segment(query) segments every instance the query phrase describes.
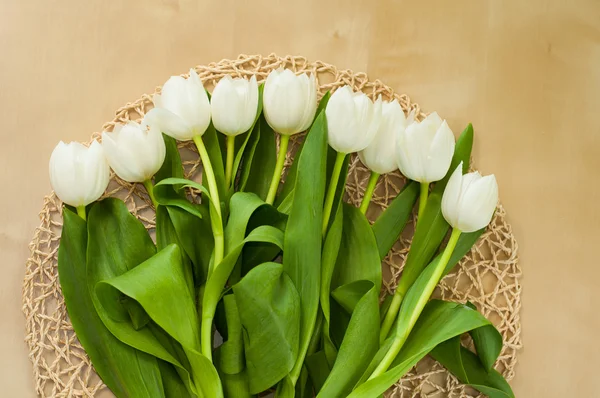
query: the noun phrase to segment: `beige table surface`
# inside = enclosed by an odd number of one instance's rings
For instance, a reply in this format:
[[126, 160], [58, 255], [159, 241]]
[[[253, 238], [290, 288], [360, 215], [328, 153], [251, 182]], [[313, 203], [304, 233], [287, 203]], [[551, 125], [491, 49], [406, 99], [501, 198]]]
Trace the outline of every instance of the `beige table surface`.
[[465, 0], [443, 1], [305, 0], [296, 2], [156, 0], [0, 0], [0, 186], [3, 194], [0, 215], [0, 389], [0, 397], [34, 397], [32, 374], [24, 340], [24, 318], [21, 312], [21, 286], [28, 249], [43, 197], [50, 190], [46, 165], [57, 140], [85, 140], [111, 118], [115, 109], [194, 65], [254, 53], [298, 54], [366, 73], [411, 96], [426, 111], [437, 110], [457, 132], [471, 120], [476, 129], [475, 160], [483, 172], [497, 174], [502, 198], [520, 245], [523, 271], [523, 342], [513, 386], [518, 397], [600, 397], [596, 386], [600, 367], [598, 296], [600, 220], [600, 181], [600, 3], [596, 0]]

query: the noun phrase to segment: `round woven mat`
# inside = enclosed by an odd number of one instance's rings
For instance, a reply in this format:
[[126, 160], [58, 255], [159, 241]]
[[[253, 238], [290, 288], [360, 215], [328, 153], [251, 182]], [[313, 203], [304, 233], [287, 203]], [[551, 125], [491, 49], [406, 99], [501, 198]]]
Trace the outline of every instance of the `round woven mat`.
[[[26, 317], [26, 341], [29, 347], [37, 394], [43, 397], [89, 397], [110, 394], [95, 372], [74, 333], [65, 308], [57, 273], [57, 253], [61, 230], [61, 201], [52, 193], [45, 198], [40, 214], [41, 221], [30, 244], [31, 255], [27, 262], [23, 291], [23, 310]], [[521, 290], [520, 281], [521, 273], [517, 255], [517, 243], [507, 222], [504, 208], [500, 204], [488, 230], [472, 250], [441, 283], [435, 294], [447, 300], [475, 303], [480, 311], [493, 322], [503, 336], [504, 346], [496, 367], [508, 380], [513, 379], [517, 351], [521, 348], [520, 327]], [[310, 63], [304, 57], [253, 56], [241, 55], [235, 60], [224, 60], [204, 66], [197, 66], [196, 70], [207, 88], [211, 88], [223, 75], [244, 76], [256, 75], [259, 81], [264, 80], [270, 71], [282, 66], [300, 72], [316, 73], [320, 97], [327, 91], [348, 84], [374, 98], [380, 94], [385, 99], [397, 98], [406, 112], [413, 108], [420, 119], [424, 116], [419, 107], [403, 94], [398, 94], [378, 80], [372, 81], [363, 73], [353, 73], [319, 61]], [[478, 392], [464, 386], [435, 361], [427, 356], [387, 393], [388, 397], [477, 397]], [[106, 196], [116, 196], [124, 199], [130, 210], [153, 232], [154, 214], [143, 186], [126, 183], [113, 175]], [[407, 254], [413, 229], [411, 223], [384, 262], [384, 287], [390, 294], [394, 290]], [[380, 178], [368, 215], [372, 221], [397, 194], [405, 183], [405, 178], [397, 172]], [[347, 188], [346, 201], [359, 206], [369, 173], [355, 155], [350, 164]], [[115, 119], [105, 124], [102, 129], [110, 129], [117, 123], [139, 119], [152, 107], [151, 95], [145, 95], [117, 110]], [[188, 143], [179, 143], [188, 178], [197, 179], [202, 171], [195, 148]], [[288, 165], [302, 137], [298, 136], [288, 152]], [[455, 133], [463, 126], [454, 126]]]

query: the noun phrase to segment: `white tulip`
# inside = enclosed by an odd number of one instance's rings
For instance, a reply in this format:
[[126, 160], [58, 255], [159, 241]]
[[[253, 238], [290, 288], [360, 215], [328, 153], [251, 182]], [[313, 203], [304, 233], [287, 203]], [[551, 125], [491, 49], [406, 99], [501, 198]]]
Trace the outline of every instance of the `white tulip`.
[[371, 143], [363, 150], [358, 153], [358, 155], [363, 164], [375, 173], [382, 174], [390, 173], [398, 169], [396, 157], [396, 144], [397, 138], [406, 127], [407, 123], [407, 119], [398, 101], [395, 100], [391, 102], [384, 101], [382, 104], [382, 114], [380, 126]]
[[381, 115], [382, 101], [380, 96], [374, 103], [362, 92], [353, 92], [350, 86], [345, 86], [335, 91], [330, 98], [326, 108], [326, 114], [328, 126], [328, 137], [329, 145], [339, 153], [351, 153], [361, 151], [367, 147], [374, 138], [379, 128], [381, 120]]
[[452, 174], [445, 189], [442, 199], [442, 213], [447, 222], [454, 228], [466, 233], [473, 232], [485, 227], [489, 224], [494, 213], [498, 200], [498, 186], [494, 175], [490, 175], [483, 177], [477, 172], [462, 175], [462, 162]]
[[105, 191], [109, 182], [109, 167], [101, 145], [97, 141], [93, 141], [89, 148], [77, 142], [65, 143], [60, 141], [53, 151], [49, 163], [50, 182], [56, 194], [64, 203], [76, 207], [85, 206], [97, 200]]
[[280, 68], [271, 72], [268, 76], [264, 85], [263, 100], [263, 109], [266, 120], [271, 127], [277, 132], [284, 135], [292, 135], [303, 131], [309, 128], [314, 118], [317, 107], [317, 94], [315, 77], [313, 74], [309, 77], [306, 73], [296, 76], [291, 70]]
[[141, 125], [135, 122], [131, 121], [124, 125], [119, 124], [114, 127], [113, 132], [102, 132], [102, 144], [107, 159], [110, 165], [117, 175], [122, 179], [129, 182], [143, 182], [151, 179], [163, 164], [166, 153], [165, 145], [160, 130], [155, 126], [148, 127], [144, 124]]
[[145, 119], [148, 124], [156, 125], [164, 133], [181, 141], [191, 140], [195, 136], [204, 134], [211, 121], [211, 108], [207, 93], [197, 73], [191, 68], [189, 79], [178, 76], [172, 76], [163, 86], [160, 94], [155, 94], [153, 100], [155, 108], [149, 111]]
[[218, 82], [213, 91], [211, 99], [211, 111], [213, 123], [216, 129], [227, 136], [235, 136], [243, 133], [249, 130], [253, 123], [256, 117], [258, 104], [258, 84], [254, 75], [248, 80], [241, 78], [233, 78], [227, 75]]
[[442, 179], [448, 171], [454, 153], [455, 141], [453, 133], [446, 121], [441, 119], [435, 112], [426, 117], [422, 122], [414, 122], [399, 134], [397, 145], [397, 159], [400, 170], [407, 178], [424, 183], [429, 183]]

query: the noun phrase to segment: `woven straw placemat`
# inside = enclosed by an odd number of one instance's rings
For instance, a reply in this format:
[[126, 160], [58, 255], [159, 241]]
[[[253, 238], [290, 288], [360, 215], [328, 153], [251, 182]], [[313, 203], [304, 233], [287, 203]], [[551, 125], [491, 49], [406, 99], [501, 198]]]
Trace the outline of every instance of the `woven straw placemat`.
[[[36, 230], [30, 245], [31, 255], [27, 262], [23, 291], [23, 310], [26, 317], [26, 337], [34, 372], [36, 393], [43, 397], [92, 397], [106, 388], [95, 372], [74, 333], [65, 308], [57, 273], [57, 254], [61, 230], [61, 201], [52, 193], [46, 197], [40, 214], [41, 224]], [[447, 300], [475, 303], [479, 310], [494, 323], [503, 336], [504, 345], [496, 367], [508, 380], [513, 379], [518, 350], [521, 348], [520, 319], [521, 272], [517, 256], [518, 246], [507, 222], [504, 208], [500, 204], [488, 229], [471, 251], [441, 283], [435, 294]], [[363, 73], [353, 73], [319, 61], [311, 62], [302, 57], [295, 56], [279, 57], [273, 54], [266, 57], [241, 55], [235, 60], [224, 60], [204, 66], [197, 66], [196, 70], [207, 88], [211, 88], [223, 75], [246, 76], [256, 75], [259, 81], [263, 81], [271, 70], [283, 66], [298, 72], [316, 73], [320, 97], [327, 91], [347, 84], [373, 98], [380, 95], [387, 100], [397, 98], [405, 111], [414, 110], [420, 119], [424, 116], [419, 107], [403, 94], [398, 94], [378, 80], [372, 81]], [[427, 356], [387, 393], [391, 397], [478, 397], [480, 393], [462, 385], [438, 363]], [[144, 188], [140, 185], [127, 183], [113, 175], [106, 196], [116, 196], [124, 199], [130, 210], [153, 232], [154, 214]], [[413, 229], [411, 221], [402, 236], [384, 262], [384, 289], [391, 293], [395, 288], [407, 254]], [[397, 194], [405, 183], [405, 178], [397, 172], [381, 177], [367, 216], [373, 220]], [[354, 155], [351, 161], [347, 185], [346, 201], [359, 206], [369, 175], [367, 170]], [[117, 123], [139, 119], [152, 107], [151, 95], [145, 95], [117, 110], [114, 120], [105, 124], [102, 130], [109, 130]], [[195, 148], [188, 143], [179, 143], [188, 178], [197, 179], [202, 169]], [[293, 140], [287, 159], [288, 166], [302, 137]], [[463, 126], [454, 126], [456, 133]]]

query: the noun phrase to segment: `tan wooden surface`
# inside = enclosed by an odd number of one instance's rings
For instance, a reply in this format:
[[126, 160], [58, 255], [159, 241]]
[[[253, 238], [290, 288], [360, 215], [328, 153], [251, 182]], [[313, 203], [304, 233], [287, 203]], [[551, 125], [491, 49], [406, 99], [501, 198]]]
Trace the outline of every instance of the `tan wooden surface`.
[[497, 174], [502, 199], [519, 242], [524, 273], [522, 325], [524, 345], [513, 386], [518, 397], [594, 397], [600, 365], [598, 295], [600, 268], [596, 252], [600, 235], [600, 117], [600, 3], [596, 0], [487, 0], [423, 1], [315, 0], [289, 1], [93, 0], [0, 0], [0, 184], [2, 191], [0, 218], [0, 251], [2, 258], [0, 285], [0, 396], [34, 397], [32, 374], [24, 340], [24, 320], [21, 310], [21, 285], [30, 241], [44, 196], [49, 190], [47, 162], [57, 140], [87, 140], [91, 132], [99, 130], [118, 107], [194, 65], [252, 53], [298, 54], [369, 74], [413, 98], [426, 111], [437, 110], [457, 132], [470, 120], [476, 128], [475, 159], [482, 172]]

